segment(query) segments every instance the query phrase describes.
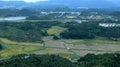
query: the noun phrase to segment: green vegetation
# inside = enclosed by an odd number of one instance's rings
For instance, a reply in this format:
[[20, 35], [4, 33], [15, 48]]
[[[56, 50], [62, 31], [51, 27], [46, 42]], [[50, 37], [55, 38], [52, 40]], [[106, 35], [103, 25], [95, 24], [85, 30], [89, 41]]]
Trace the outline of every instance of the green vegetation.
[[59, 57], [61, 56], [49, 55], [17, 55], [19, 56], [15, 56], [10, 59], [3, 61], [0, 62], [0, 67], [76, 67], [78, 66], [74, 64], [68, 60], [64, 58]]
[[58, 55], [64, 58], [66, 58], [70, 60], [73, 60], [79, 57], [80, 56], [75, 55], [75, 54], [63, 53], [58, 53], [55, 55]]
[[105, 54], [99, 55], [89, 54], [83, 57], [82, 57], [75, 62], [74, 63], [70, 61], [67, 59], [61, 57], [57, 55], [28, 55], [24, 54], [23, 56], [23, 54], [21, 55], [13, 56], [13, 57], [9, 59], [3, 60], [0, 61], [0, 67], [120, 67], [120, 60], [119, 62], [120, 58], [120, 54], [116, 53], [114, 54]]
[[30, 51], [39, 50], [37, 49], [42, 50], [43, 50], [43, 47], [32, 46], [28, 45], [30, 46], [18, 45], [6, 45], [4, 50], [0, 51], [1, 57], [4, 58], [9, 58], [16, 55], [21, 54], [26, 54], [30, 52]]
[[[120, 55], [119, 53], [111, 54], [105, 54], [99, 55], [89, 54], [83, 57], [78, 57], [80, 56], [87, 53], [94, 53], [115, 52], [120, 52], [118, 47], [119, 47], [120, 43], [120, 28], [119, 24], [118, 26], [111, 25], [111, 23], [120, 24], [120, 11], [113, 11], [94, 9], [81, 9], [83, 10], [76, 9], [72, 10], [67, 8], [66, 12], [66, 8], [62, 9], [63, 11], [64, 9], [63, 13], [60, 8], [55, 8], [53, 11], [56, 11], [52, 13], [50, 9], [50, 13], [48, 8], [48, 10], [42, 9], [41, 10], [38, 8], [34, 10], [32, 9], [28, 9], [24, 8], [26, 9], [0, 9], [0, 16], [1, 18], [8, 17], [13, 17], [22, 16], [26, 17], [26, 20], [8, 21], [1, 21], [0, 19], [0, 67], [120, 67]], [[99, 26], [100, 23], [110, 23], [110, 27]], [[31, 53], [36, 54], [47, 54], [45, 53], [56, 54], [54, 55], [31, 55]], [[53, 36], [53, 40], [52, 37], [44, 39], [44, 37], [48, 37], [46, 36]], [[104, 44], [106, 48], [107, 47], [105, 51], [104, 49]], [[77, 61], [75, 62], [73, 63], [72, 61]], [[88, 46], [88, 45], [92, 45], [93, 46]], [[98, 46], [103, 46], [101, 47]]]
[[39, 14], [35, 11], [28, 9], [21, 9], [23, 10], [15, 9], [0, 9], [0, 17], [4, 17], [17, 16], [26, 16], [30, 15], [28, 16], [32, 15], [36, 15]]
[[51, 21], [46, 21], [36, 22], [32, 22], [28, 21], [30, 22], [19, 22], [21, 23], [15, 22], [0, 22], [0, 28], [1, 26], [0, 31], [0, 37], [2, 38], [6, 38], [14, 41], [25, 42], [41, 42], [42, 40], [40, 39], [44, 36], [47, 36], [46, 30], [47, 32], [46, 28], [50, 28], [50, 27], [55, 25], [60, 23], [53, 21], [55, 22]]
[[57, 26], [52, 26], [51, 28], [47, 30], [47, 33], [50, 35], [54, 35], [59, 37], [61, 35], [59, 34], [66, 30], [68, 29], [66, 28], [65, 28]]
[[0, 44], [0, 50], [4, 49], [3, 48], [2, 44]]
[[22, 22], [0, 22], [0, 38], [6, 38], [14, 41], [25, 42], [42, 42], [42, 37], [51, 35], [54, 36], [54, 39], [62, 38], [65, 39], [94, 39], [98, 37], [104, 37], [106, 39], [118, 41], [120, 40], [120, 36], [119, 31], [120, 33], [119, 27], [109, 27], [111, 28], [102, 27], [98, 26], [100, 22], [103, 22], [104, 24], [104, 21], [85, 22], [81, 24], [80, 24], [76, 22], [68, 22], [64, 23], [55, 21], [38, 21], [34, 22], [30, 21], [24, 21]]
[[37, 46], [31, 45], [32, 43], [18, 42], [12, 41], [4, 38], [0, 38], [1, 42], [1, 44], [4, 46], [1, 46], [5, 48], [0, 51], [0, 56], [3, 58], [9, 58], [16, 55], [21, 54], [28, 54], [33, 51], [40, 50], [44, 50], [47, 48], [40, 46], [39, 47]]
[[[120, 31], [120, 27], [103, 27], [99, 26], [99, 23], [102, 23], [100, 22], [104, 23], [107, 21], [95, 21], [93, 22], [85, 22], [81, 24], [74, 22], [69, 22], [65, 24], [65, 28], [66, 27], [69, 29], [65, 31], [60, 34], [61, 37], [67, 39], [94, 39], [98, 37], [104, 37], [110, 40], [112, 40], [119, 41], [120, 39], [120, 33], [119, 35]], [[113, 22], [112, 20], [111, 22]]]
[[45, 48], [41, 47], [33, 46], [28, 45], [30, 46], [18, 45], [6, 45], [5, 49], [1, 51], [0, 52], [2, 58], [9, 58], [16, 55], [21, 54], [26, 54], [32, 51], [39, 50], [43, 50]]
[[120, 42], [118, 41], [116, 41], [104, 39], [78, 39], [74, 40], [76, 39], [72, 40], [74, 39], [70, 40], [72, 41], [72, 43], [76, 45], [77, 43], [77, 45], [80, 44], [90, 44], [94, 43], [101, 44], [114, 44], [112, 45], [116, 44], [117, 45], [118, 44], [119, 46]]
[[17, 44], [28, 45], [32, 43], [29, 42], [18, 42], [9, 40], [5, 38], [0, 38], [0, 41], [7, 44]]
[[118, 53], [114, 54], [107, 54], [99, 55], [89, 54], [85, 56], [80, 58], [77, 63], [81, 66], [79, 67], [120, 67], [120, 60], [119, 62], [120, 58], [120, 54], [116, 54]]

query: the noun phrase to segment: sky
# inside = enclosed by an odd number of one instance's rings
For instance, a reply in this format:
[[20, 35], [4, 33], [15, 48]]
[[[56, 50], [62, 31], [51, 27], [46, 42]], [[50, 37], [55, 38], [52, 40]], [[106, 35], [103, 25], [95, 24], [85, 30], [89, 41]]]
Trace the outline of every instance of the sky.
[[[49, 1], [49, 0], [3, 0], [3, 1], [25, 1], [25, 2], [38, 2], [38, 1]], [[106, 1], [110, 1], [114, 3], [120, 3], [120, 0], [106, 0]], [[91, 1], [93, 1], [91, 0]], [[90, 1], [90, 0], [89, 1]]]
[[33, 2], [44, 1], [49, 1], [47, 0], [2, 0], [5, 1], [22, 1], [29, 2]]

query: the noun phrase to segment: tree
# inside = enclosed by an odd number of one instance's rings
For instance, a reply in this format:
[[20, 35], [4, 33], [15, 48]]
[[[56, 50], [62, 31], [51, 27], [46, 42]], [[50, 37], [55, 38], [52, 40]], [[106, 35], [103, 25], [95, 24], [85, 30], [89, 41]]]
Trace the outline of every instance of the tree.
[[0, 46], [0, 50], [4, 49], [3, 48], [1, 43]]
[[60, 39], [55, 35], [53, 35], [53, 39], [56, 40]]
[[89, 54], [85, 56], [80, 58], [79, 60], [78, 58], [78, 64], [83, 67], [120, 67], [120, 60], [119, 62], [120, 58], [120, 54], [118, 53], [114, 53], [116, 54], [103, 54], [99, 55]]
[[0, 63], [0, 67], [76, 67], [78, 66], [74, 64], [70, 61], [66, 59], [59, 56], [53, 55], [17, 55], [19, 56], [15, 56], [10, 59], [5, 61], [1, 61]]

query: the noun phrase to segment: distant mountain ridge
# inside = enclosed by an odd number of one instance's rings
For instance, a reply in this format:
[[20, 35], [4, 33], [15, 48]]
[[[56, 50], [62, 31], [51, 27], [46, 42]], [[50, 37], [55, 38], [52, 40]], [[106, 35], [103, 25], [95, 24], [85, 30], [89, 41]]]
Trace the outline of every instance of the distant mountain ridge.
[[82, 7], [95, 8], [102, 8], [115, 7], [119, 7], [117, 3], [117, 5], [114, 3], [109, 1], [103, 0], [51, 0], [49, 1], [45, 1], [33, 3], [27, 3], [23, 1], [0, 1], [0, 6], [5, 6], [3, 5], [12, 6], [29, 6], [42, 5], [46, 5], [44, 6], [49, 5], [64, 5], [70, 7]]
[[23, 1], [0, 1], [0, 6], [17, 6], [26, 5], [27, 3]]
[[83, 7], [96, 8], [102, 8], [113, 7], [117, 7], [117, 5], [112, 2], [105, 0], [50, 0], [52, 1], [47, 1], [51, 4], [61, 4], [66, 5], [70, 7]]

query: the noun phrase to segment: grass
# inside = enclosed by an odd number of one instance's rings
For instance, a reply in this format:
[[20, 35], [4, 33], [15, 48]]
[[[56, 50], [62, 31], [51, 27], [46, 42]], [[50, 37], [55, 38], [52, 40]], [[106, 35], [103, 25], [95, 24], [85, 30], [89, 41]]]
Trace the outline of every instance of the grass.
[[0, 51], [0, 56], [3, 58], [9, 58], [15, 55], [21, 54], [25, 54], [30, 53], [33, 51], [40, 50], [45, 50], [46, 48], [41, 46], [37, 46], [31, 45], [31, 43], [17, 42], [9, 40], [4, 38], [0, 38], [2, 44], [4, 48], [4, 49]]
[[59, 36], [61, 32], [65, 31], [66, 30], [68, 29], [66, 28], [65, 28], [57, 26], [52, 26], [51, 28], [47, 30], [47, 33], [50, 35], [54, 35]]
[[8, 39], [4, 38], [0, 38], [0, 41], [7, 44], [17, 44], [28, 45], [32, 43], [23, 42], [20, 42], [12, 41]]
[[34, 46], [26, 45], [7, 45], [9, 44], [5, 45], [5, 47], [1, 52], [0, 50], [1, 57], [6, 58], [8, 58], [14, 55], [22, 54], [26, 54], [32, 51], [39, 50], [43, 50], [45, 48], [43, 47]]
[[78, 44], [90, 44], [94, 43], [103, 44], [113, 44], [120, 45], [120, 41], [115, 41], [104, 39], [89, 39], [81, 40], [83, 39], [80, 39], [76, 40], [71, 40], [73, 44], [77, 45]]
[[[52, 48], [47, 48], [40, 46], [30, 45], [35, 43], [31, 43], [19, 42], [12, 41], [4, 38], [0, 38], [0, 40], [4, 48], [1, 52], [0, 50], [0, 56], [4, 58], [9, 58], [15, 55], [22, 54], [28, 54], [34, 52], [32, 51], [46, 50], [52, 50]], [[83, 44], [87, 44], [88, 45], [93, 43], [104, 44], [114, 44], [112, 45], [117, 44], [119, 45], [120, 43], [119, 41], [114, 41], [103, 39], [90, 39], [92, 40], [86, 39], [87, 40], [83, 39], [85, 40], [81, 39], [77, 39], [79, 40], [71, 40], [72, 43], [76, 45]], [[78, 58], [79, 57], [73, 54], [65, 53], [58, 53], [55, 55], [58, 55], [62, 57], [67, 58], [71, 60], [76, 59], [74, 58]]]

